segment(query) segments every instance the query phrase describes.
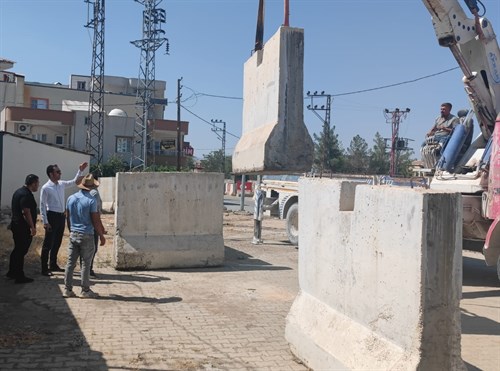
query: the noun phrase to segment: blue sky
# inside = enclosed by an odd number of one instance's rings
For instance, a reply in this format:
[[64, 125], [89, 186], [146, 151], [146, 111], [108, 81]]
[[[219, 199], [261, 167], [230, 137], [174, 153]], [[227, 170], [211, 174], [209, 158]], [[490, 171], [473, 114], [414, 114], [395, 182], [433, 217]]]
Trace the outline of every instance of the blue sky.
[[[400, 136], [413, 139], [412, 146], [417, 149], [437, 116], [441, 102], [449, 101], [454, 105], [453, 112], [469, 106], [461, 81], [462, 73], [458, 68], [442, 74], [437, 73], [458, 67], [449, 50], [438, 46], [428, 11], [421, 1], [411, 0], [290, 0], [290, 26], [304, 28], [305, 36], [304, 91], [323, 91], [333, 95], [331, 120], [344, 146], [348, 147], [353, 136], [359, 133], [370, 145], [377, 130], [384, 137], [391, 137], [391, 125], [387, 123], [382, 110], [408, 107], [412, 110], [400, 127]], [[221, 143], [206, 121], [217, 119], [226, 121], [228, 130], [226, 152], [231, 155], [241, 130], [243, 66], [254, 46], [258, 0], [164, 0], [159, 6], [166, 10], [167, 22], [164, 28], [170, 43], [170, 55], [164, 55], [161, 49], [156, 56], [156, 79], [167, 81], [167, 96], [172, 103], [166, 109], [165, 118], [176, 119], [175, 98], [178, 78], [183, 77], [183, 105], [197, 116], [183, 109], [180, 117], [190, 122], [190, 133], [186, 139], [194, 146], [196, 157], [221, 148]], [[70, 74], [90, 74], [92, 33], [83, 25], [87, 23], [87, 4], [82, 0], [0, 0], [0, 57], [16, 61], [13, 72], [25, 75], [28, 81], [68, 83]], [[132, 0], [106, 0], [105, 50], [105, 74], [114, 76], [137, 77], [139, 72], [140, 52], [129, 41], [141, 39], [143, 6]], [[283, 0], [267, 0], [265, 11], [265, 41], [277, 31], [283, 20]], [[500, 29], [500, 2], [496, 0], [483, 0], [488, 18], [498, 34]], [[321, 132], [322, 122], [306, 108], [304, 120], [311, 134]], [[347, 93], [419, 79], [418, 81], [363, 93], [341, 95]], [[211, 97], [204, 94], [234, 98]]]

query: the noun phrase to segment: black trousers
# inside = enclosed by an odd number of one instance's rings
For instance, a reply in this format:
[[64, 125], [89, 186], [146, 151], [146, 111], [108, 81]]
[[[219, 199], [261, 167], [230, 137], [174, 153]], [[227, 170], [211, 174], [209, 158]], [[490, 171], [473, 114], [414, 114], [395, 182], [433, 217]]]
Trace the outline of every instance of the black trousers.
[[13, 222], [11, 225], [11, 230], [13, 235], [14, 243], [14, 248], [10, 255], [9, 270], [9, 274], [16, 278], [24, 278], [24, 258], [26, 254], [27, 254], [33, 238], [32, 239], [31, 233], [29, 227], [26, 223], [17, 223]]
[[64, 232], [66, 219], [64, 213], [59, 213], [48, 211], [47, 214], [48, 223], [51, 225], [51, 229], [45, 231], [45, 236], [42, 247], [41, 258], [42, 271], [46, 271], [48, 269], [49, 255], [50, 253], [50, 268], [53, 268], [57, 266], [57, 256], [62, 240]]

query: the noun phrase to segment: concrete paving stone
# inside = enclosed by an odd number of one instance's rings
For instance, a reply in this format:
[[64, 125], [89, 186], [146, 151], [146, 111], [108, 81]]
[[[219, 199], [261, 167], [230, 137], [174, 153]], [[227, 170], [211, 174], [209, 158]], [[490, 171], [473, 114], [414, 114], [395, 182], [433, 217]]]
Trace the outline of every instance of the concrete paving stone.
[[[305, 366], [296, 362], [284, 337], [285, 318], [298, 290], [297, 271], [297, 249], [270, 244], [257, 248], [251, 245], [252, 229], [231, 223], [234, 239], [229, 240], [226, 233], [226, 267], [214, 269], [151, 271], [115, 271], [107, 265], [111, 248], [100, 251], [103, 262], [98, 271], [103, 278], [94, 281], [94, 290], [106, 297], [96, 300], [67, 300], [61, 297], [63, 287], [62, 278], [35, 281], [33, 286], [12, 292], [17, 301], [16, 308], [29, 303], [57, 318], [58, 326], [30, 347], [0, 348], [0, 370], [11, 368], [21, 370], [15, 365], [27, 355], [43, 369], [56, 362], [62, 366], [54, 369], [72, 369], [63, 362], [82, 362], [88, 370], [198, 370], [202, 369], [223, 370], [306, 370]], [[470, 314], [469, 321], [477, 319], [477, 327], [465, 329], [462, 338], [462, 354], [469, 364], [478, 369], [488, 371], [500, 371], [500, 356], [496, 358], [491, 348], [500, 337], [491, 333], [499, 328], [500, 314], [498, 298], [498, 286], [474, 284], [468, 287], [472, 295], [462, 301]], [[280, 235], [272, 240], [286, 240], [284, 224], [279, 224], [279, 229], [264, 229], [263, 233]], [[247, 269], [252, 261], [266, 262], [264, 268], [257, 270]], [[7, 282], [0, 280], [0, 291], [18, 289], [13, 285], [6, 287]], [[238, 222], [251, 227], [252, 220], [238, 218]], [[287, 267], [292, 269], [266, 270], [265, 268]], [[180, 301], [160, 301], [176, 296]], [[0, 261], [1, 272], [6, 261]], [[38, 256], [34, 272], [38, 268]]]

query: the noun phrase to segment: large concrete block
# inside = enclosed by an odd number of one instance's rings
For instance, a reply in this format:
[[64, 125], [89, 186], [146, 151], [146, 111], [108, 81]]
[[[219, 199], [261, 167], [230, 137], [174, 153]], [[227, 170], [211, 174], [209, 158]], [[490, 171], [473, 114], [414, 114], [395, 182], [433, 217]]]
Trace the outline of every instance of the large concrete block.
[[265, 45], [263, 49], [255, 52], [244, 65], [244, 81], [243, 126], [242, 135], [235, 148], [232, 161], [233, 171], [237, 173], [285, 173], [310, 171], [313, 159], [313, 144], [303, 120], [303, 76], [304, 38], [303, 29], [286, 27], [281, 27], [278, 31]]
[[115, 203], [116, 177], [100, 177], [99, 180], [100, 185], [98, 189], [102, 203], [102, 208], [104, 213], [114, 213], [115, 207]]
[[302, 178], [299, 182], [300, 205], [299, 270], [300, 291], [287, 317], [286, 336], [293, 352], [310, 368], [320, 370], [465, 370], [461, 357], [461, 328], [459, 302], [461, 296], [462, 274], [461, 244], [462, 210], [460, 194], [399, 187], [359, 185], [328, 179], [312, 179]]
[[224, 254], [224, 245], [222, 231], [223, 205], [223, 175], [212, 173], [195, 174], [191, 173], [118, 173], [116, 180], [116, 204], [115, 217], [116, 233], [114, 243], [114, 264], [116, 269], [148, 269], [217, 266], [223, 264]]

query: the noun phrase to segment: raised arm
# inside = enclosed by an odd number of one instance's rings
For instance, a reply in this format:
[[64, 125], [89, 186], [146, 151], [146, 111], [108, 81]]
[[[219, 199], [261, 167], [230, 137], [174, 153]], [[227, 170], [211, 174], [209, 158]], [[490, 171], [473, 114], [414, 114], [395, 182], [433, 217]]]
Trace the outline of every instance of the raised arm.
[[85, 162], [81, 164], [80, 163], [79, 168], [75, 176], [72, 180], [67, 180], [63, 181], [61, 180], [58, 182], [66, 187], [74, 185], [80, 181], [83, 177], [83, 171], [87, 168], [88, 164], [89, 163]]

